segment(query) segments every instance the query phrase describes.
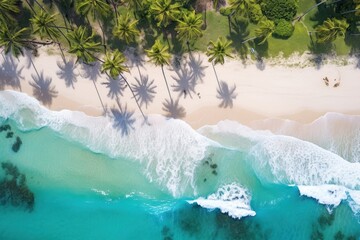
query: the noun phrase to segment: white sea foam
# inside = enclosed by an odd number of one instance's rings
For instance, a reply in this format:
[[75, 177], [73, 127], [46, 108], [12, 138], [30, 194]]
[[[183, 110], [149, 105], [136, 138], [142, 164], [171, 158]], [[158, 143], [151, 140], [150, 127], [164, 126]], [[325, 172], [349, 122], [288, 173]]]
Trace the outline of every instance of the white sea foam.
[[226, 213], [230, 216], [234, 218], [241, 218], [247, 216], [255, 216], [256, 212], [251, 209], [250, 205], [251, 197], [248, 191], [244, 188], [234, 183], [222, 186], [218, 189], [216, 193], [210, 195], [206, 198], [201, 197], [195, 200], [187, 201], [191, 204], [195, 203], [203, 207], [209, 209], [220, 209], [221, 213]]
[[352, 209], [354, 213], [360, 213], [360, 190], [352, 190], [342, 186], [334, 185], [321, 185], [319, 186], [298, 186], [299, 192], [300, 190], [300, 195], [310, 197], [316, 199], [320, 204], [329, 205], [332, 207], [336, 207], [343, 201], [347, 201], [349, 205]]
[[110, 118], [102, 117], [92, 117], [88, 116], [83, 113], [64, 110], [59, 112], [51, 111], [41, 106], [35, 99], [31, 98], [24, 94], [11, 91], [4, 91], [0, 93], [0, 117], [5, 118], [11, 118], [18, 122], [20, 128], [25, 130], [44, 127], [48, 127], [56, 131], [62, 136], [70, 140], [78, 142], [86, 146], [93, 151], [106, 154], [113, 158], [127, 158], [141, 163], [144, 173], [150, 180], [158, 183], [161, 187], [165, 187], [175, 196], [179, 196], [186, 192], [192, 193], [196, 190], [194, 184], [194, 174], [197, 164], [204, 158], [207, 148], [214, 143], [196, 132], [188, 125], [184, 121], [169, 119], [155, 115], [149, 117], [150, 125], [145, 124], [140, 120], [136, 121], [129, 135], [123, 136], [120, 131], [115, 128], [113, 122]]

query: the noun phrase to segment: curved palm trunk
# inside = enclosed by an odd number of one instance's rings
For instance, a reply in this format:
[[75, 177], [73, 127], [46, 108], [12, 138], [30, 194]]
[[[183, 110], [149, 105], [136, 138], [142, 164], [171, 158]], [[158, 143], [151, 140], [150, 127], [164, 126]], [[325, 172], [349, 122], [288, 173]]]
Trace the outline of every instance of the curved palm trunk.
[[131, 86], [126, 79], [121, 73], [120, 75], [124, 80], [126, 84], [130, 90], [133, 96], [140, 111], [146, 123], [148, 123], [147, 120], [147, 119], [144, 114], [141, 108], [140, 104], [139, 104], [135, 94]]
[[211, 61], [213, 69], [215, 74], [219, 89], [221, 92], [221, 88], [217, 73], [215, 67], [214, 63], [212, 62]]
[[161, 65], [161, 67], [163, 75], [166, 85], [167, 89], [171, 102], [173, 101], [171, 95], [167, 80], [164, 72], [163, 65]]

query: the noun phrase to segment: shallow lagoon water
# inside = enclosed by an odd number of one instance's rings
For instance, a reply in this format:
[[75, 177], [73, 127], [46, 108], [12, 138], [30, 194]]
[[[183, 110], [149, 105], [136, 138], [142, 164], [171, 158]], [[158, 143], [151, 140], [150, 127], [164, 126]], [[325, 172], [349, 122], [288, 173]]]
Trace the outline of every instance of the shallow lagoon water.
[[[10, 125], [14, 137], [6, 138], [6, 131], [0, 132], [0, 162], [10, 163], [26, 176], [26, 185], [34, 195], [34, 208], [30, 210], [23, 206], [14, 206], [7, 200], [0, 207], [0, 239], [7, 239], [319, 239], [360, 239], [360, 165], [360, 154], [356, 145], [359, 141], [360, 118], [337, 114], [329, 114], [323, 117], [327, 127], [343, 121], [350, 133], [348, 138], [332, 136], [331, 144], [325, 144], [328, 139], [321, 141], [321, 137], [299, 136], [290, 130], [282, 133], [251, 129], [235, 122], [225, 121], [215, 126], [206, 126], [196, 131], [180, 120], [168, 120], [158, 116], [149, 116], [150, 126], [144, 124], [138, 119], [127, 136], [113, 125], [113, 119], [89, 117], [83, 114], [68, 111], [52, 112], [40, 107], [36, 101], [22, 94], [11, 92], [1, 92], [0, 120], [1, 126]], [[17, 136], [23, 141], [17, 153], [11, 150]], [[2, 180], [6, 179], [4, 168], [0, 169]], [[322, 125], [317, 122], [314, 127], [317, 131]], [[343, 148], [351, 144], [353, 150]]]

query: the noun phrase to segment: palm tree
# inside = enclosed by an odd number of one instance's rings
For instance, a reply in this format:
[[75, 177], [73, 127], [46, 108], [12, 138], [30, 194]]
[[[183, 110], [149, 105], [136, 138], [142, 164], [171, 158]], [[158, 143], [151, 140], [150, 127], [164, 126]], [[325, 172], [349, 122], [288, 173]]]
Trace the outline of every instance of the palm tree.
[[133, 20], [128, 12], [126, 15], [122, 15], [118, 20], [117, 24], [113, 31], [114, 35], [118, 37], [119, 39], [127, 41], [126, 42], [126, 43], [135, 42], [136, 39], [140, 34], [139, 30], [136, 27], [137, 22], [138, 24], [138, 20]]
[[18, 2], [15, 0], [0, 0], [0, 13], [1, 11], [0, 18], [0, 24], [6, 24], [14, 20], [11, 14], [14, 14], [19, 12], [19, 9], [16, 4]]
[[179, 36], [179, 39], [186, 42], [189, 51], [190, 53], [190, 42], [194, 41], [198, 38], [202, 36], [202, 32], [201, 28], [203, 24], [202, 16], [200, 14], [196, 14], [195, 11], [192, 11], [188, 14], [184, 14], [183, 19], [178, 21], [178, 26], [177, 24], [176, 30]]
[[340, 14], [344, 14], [353, 13], [354, 11], [355, 15], [356, 16], [360, 16], [360, 0], [353, 0], [354, 4], [355, 4], [355, 8], [354, 9], [343, 12]]
[[232, 10], [238, 14], [245, 14], [247, 17], [250, 7], [256, 2], [253, 0], [229, 0], [229, 6]]
[[320, 43], [329, 42], [333, 41], [339, 36], [343, 37], [349, 25], [345, 19], [344, 20], [340, 20], [335, 18], [325, 20], [323, 24], [318, 26], [315, 30], [316, 30], [317, 41]]
[[259, 22], [258, 27], [255, 31], [256, 38], [262, 38], [262, 39], [258, 44], [260, 45], [266, 42], [268, 38], [269, 37], [270, 37], [272, 33], [273, 33], [275, 29], [275, 25], [273, 21], [266, 19]]
[[222, 89], [221, 88], [219, 80], [215, 69], [215, 65], [219, 63], [223, 65], [225, 61], [225, 57], [229, 57], [232, 58], [230, 46], [232, 43], [232, 41], [225, 40], [221, 37], [219, 37], [216, 42], [212, 41], [209, 42], [206, 54], [209, 58], [208, 61], [212, 63], [213, 68], [217, 81], [220, 90]]
[[170, 23], [171, 21], [176, 20], [178, 16], [180, 13], [180, 7], [181, 7], [180, 3], [176, 2], [174, 3], [173, 4], [171, 0], [156, 0], [151, 3], [150, 8], [150, 12], [155, 18], [158, 22], [158, 24], [157, 22], [158, 27], [167, 27]]
[[162, 72], [166, 85], [169, 96], [171, 101], [172, 101], [171, 93], [170, 92], [166, 77], [164, 71], [163, 66], [165, 65], [169, 65], [170, 55], [168, 50], [168, 46], [164, 45], [158, 40], [156, 40], [153, 46], [148, 50], [146, 50], [147, 54], [150, 59], [151, 62], [158, 66], [161, 66]]
[[23, 49], [25, 48], [29, 49], [33, 49], [38, 45], [49, 45], [54, 43], [52, 42], [45, 42], [29, 39], [29, 32], [30, 32], [28, 28], [23, 28], [19, 30], [16, 27], [9, 29], [7, 25], [1, 25], [0, 28], [0, 47], [4, 47], [5, 54], [9, 53], [10, 52], [17, 58], [20, 54], [23, 55]]
[[[107, 53], [105, 57], [105, 59], [102, 65], [102, 72], [105, 72], [110, 75], [112, 79], [116, 79], [119, 75], [123, 79], [130, 90], [142, 115], [143, 116], [145, 121], [147, 121], [147, 120], [140, 106], [133, 90], [131, 86], [127, 80], [123, 75], [124, 72], [129, 72], [129, 70], [127, 66], [126, 68], [125, 62], [126, 60], [123, 54], [117, 50], [116, 50], [112, 53]], [[117, 104], [119, 104], [118, 96], [116, 96]]]
[[58, 29], [54, 27], [55, 23], [55, 18], [56, 14], [51, 15], [41, 10], [38, 14], [33, 16], [30, 20], [32, 24], [33, 28], [33, 33], [38, 34], [42, 39], [46, 37], [48, 37], [53, 40], [58, 39], [56, 38], [60, 37], [60, 33]]
[[106, 41], [105, 37], [104, 28], [100, 21], [100, 18], [107, 16], [111, 11], [110, 7], [109, 6], [105, 0], [78, 0], [74, 3], [76, 3], [76, 11], [86, 17], [90, 14], [94, 20], [98, 20], [99, 27], [101, 28], [103, 37], [103, 39], [102, 37], [104, 49], [106, 47], [105, 43]]
[[94, 37], [93, 33], [89, 34], [85, 27], [81, 26], [80, 27], [68, 33], [67, 36], [70, 42], [70, 48], [68, 52], [76, 55], [77, 57], [77, 61], [81, 60], [83, 62], [86, 64], [89, 64], [94, 62], [98, 59], [96, 59], [95, 54], [100, 51], [100, 43], [94, 41]]

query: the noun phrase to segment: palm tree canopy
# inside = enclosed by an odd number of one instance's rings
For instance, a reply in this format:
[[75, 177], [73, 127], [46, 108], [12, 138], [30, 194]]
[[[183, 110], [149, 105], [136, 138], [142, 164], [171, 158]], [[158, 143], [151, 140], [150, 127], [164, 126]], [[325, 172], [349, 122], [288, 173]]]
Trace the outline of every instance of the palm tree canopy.
[[19, 9], [16, 4], [18, 2], [15, 0], [0, 0], [0, 23], [7, 24], [9, 20], [13, 20], [13, 18], [11, 15], [11, 14], [20, 12], [19, 11]]
[[330, 42], [335, 40], [337, 36], [344, 36], [346, 31], [349, 26], [349, 25], [345, 19], [344, 20], [340, 20], [335, 18], [325, 20], [323, 24], [316, 27], [316, 29], [317, 41], [321, 43], [326, 42]]
[[29, 29], [27, 28], [23, 28], [19, 30], [15, 28], [13, 28], [9, 29], [6, 25], [2, 25], [0, 29], [0, 47], [4, 47], [4, 50], [6, 54], [10, 52], [17, 58], [20, 54], [23, 55], [23, 48], [31, 48], [26, 40], [28, 35]]
[[173, 3], [172, 2], [171, 0], [156, 0], [151, 3], [150, 8], [150, 12], [155, 18], [158, 22], [157, 24], [159, 27], [161, 26], [165, 27], [169, 25], [171, 21], [175, 20], [178, 16], [180, 13], [181, 4], [177, 2]]
[[125, 14], [127, 15], [123, 15], [119, 17], [117, 26], [114, 29], [114, 35], [116, 35], [119, 39], [127, 41], [125, 42], [127, 43], [134, 42], [137, 36], [141, 35], [140, 34], [139, 30], [136, 27], [138, 20], [136, 20], [132, 19], [129, 13]]
[[253, 0], [229, 0], [229, 7], [234, 11], [239, 14], [246, 13], [249, 9], [251, 5], [255, 4], [255, 1]]
[[89, 35], [87, 30], [82, 26], [80, 26], [80, 27], [72, 31], [71, 31], [67, 34], [70, 44], [70, 48], [68, 52], [76, 55], [78, 59], [77, 60], [77, 61], [81, 59], [83, 62], [88, 64], [94, 62], [96, 59], [94, 55], [96, 53], [100, 51], [100, 49], [101, 43], [97, 42], [94, 41], [93, 36], [94, 38], [93, 32]]
[[105, 57], [104, 62], [102, 65], [101, 70], [101, 72], [107, 72], [112, 78], [116, 78], [117, 77], [124, 72], [129, 72], [128, 66], [127, 68], [125, 65], [126, 59], [124, 55], [119, 51], [117, 49], [112, 53], [108, 52]]
[[163, 66], [164, 65], [168, 65], [170, 60], [170, 55], [168, 50], [168, 46], [163, 44], [158, 40], [156, 40], [153, 46], [148, 50], [146, 50], [147, 54], [150, 59], [150, 61], [154, 63], [155, 65], [159, 65]]
[[195, 40], [200, 37], [202, 36], [202, 32], [201, 28], [203, 24], [203, 22], [201, 14], [196, 14], [194, 10], [188, 14], [183, 15], [183, 19], [178, 21], [178, 26], [177, 24], [176, 30], [179, 35], [179, 39], [183, 41], [190, 41]]
[[77, 0], [76, 3], [76, 11], [81, 14], [85, 16], [89, 14], [92, 14], [93, 18], [95, 19], [100, 16], [106, 16], [111, 12], [111, 8], [110, 7], [105, 0]]
[[208, 61], [210, 62], [214, 62], [215, 65], [219, 63], [224, 65], [225, 57], [229, 57], [232, 58], [230, 45], [232, 44], [232, 41], [226, 40], [225, 38], [225, 40], [221, 37], [219, 37], [216, 42], [212, 41], [209, 42], [208, 47], [206, 54], [209, 58]]
[[255, 34], [257, 38], [262, 38], [262, 40], [258, 43], [259, 45], [265, 43], [268, 37], [273, 33], [275, 29], [275, 25], [273, 21], [266, 19], [261, 21], [260, 21], [258, 25], [259, 26], [256, 30], [255, 28]]
[[33, 31], [35, 34], [39, 34], [41, 38], [48, 37], [51, 39], [57, 38], [61, 35], [60, 34], [59, 30], [55, 27], [55, 18], [56, 14], [51, 15], [48, 13], [42, 10], [37, 14], [30, 19], [31, 22], [33, 27]]

